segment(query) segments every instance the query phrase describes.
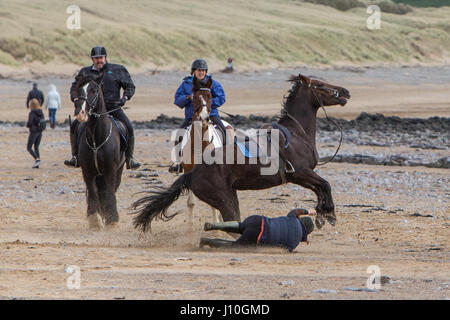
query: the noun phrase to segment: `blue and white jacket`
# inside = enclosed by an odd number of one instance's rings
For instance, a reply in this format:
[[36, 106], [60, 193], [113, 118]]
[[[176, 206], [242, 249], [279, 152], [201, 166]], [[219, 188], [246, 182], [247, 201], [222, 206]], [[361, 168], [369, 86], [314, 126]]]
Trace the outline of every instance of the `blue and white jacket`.
[[[193, 119], [193, 101], [185, 98], [192, 94], [193, 80], [194, 76], [186, 76], [181, 84], [178, 88], [175, 94], [174, 104], [183, 109], [185, 109], [185, 119]], [[210, 116], [219, 116], [217, 108], [221, 106], [225, 103], [225, 93], [220, 83], [213, 79], [211, 90], [212, 95]], [[206, 75], [205, 80], [212, 77], [210, 75]]]

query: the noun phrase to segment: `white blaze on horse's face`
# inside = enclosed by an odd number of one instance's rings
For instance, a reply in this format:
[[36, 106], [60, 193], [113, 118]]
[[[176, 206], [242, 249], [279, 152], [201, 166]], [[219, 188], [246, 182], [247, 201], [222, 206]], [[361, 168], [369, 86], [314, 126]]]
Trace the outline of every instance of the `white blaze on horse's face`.
[[202, 111], [200, 113], [200, 118], [202, 121], [206, 121], [207, 120], [209, 115], [208, 112], [206, 101], [204, 100], [203, 96], [200, 96], [200, 97], [202, 104]]
[[[86, 99], [85, 99], [82, 105], [81, 110], [85, 112], [86, 112]], [[89, 84], [87, 84], [83, 86], [84, 93], [87, 98], [87, 88]]]

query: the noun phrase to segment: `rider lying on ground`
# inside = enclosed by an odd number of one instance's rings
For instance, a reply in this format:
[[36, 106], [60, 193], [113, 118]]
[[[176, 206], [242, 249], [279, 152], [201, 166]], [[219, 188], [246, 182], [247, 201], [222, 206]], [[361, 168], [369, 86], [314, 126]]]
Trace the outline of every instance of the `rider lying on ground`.
[[231, 221], [213, 224], [205, 222], [204, 231], [215, 230], [219, 230], [227, 232], [241, 233], [241, 237], [234, 241], [221, 239], [201, 238], [200, 243], [200, 247], [207, 245], [213, 247], [225, 247], [258, 245], [269, 246], [278, 246], [286, 248], [291, 252], [297, 247], [300, 242], [308, 242], [307, 237], [314, 229], [314, 223], [311, 216], [317, 215], [315, 209], [294, 209], [285, 216], [275, 218], [271, 218], [259, 215], [253, 215], [246, 218], [243, 222]]

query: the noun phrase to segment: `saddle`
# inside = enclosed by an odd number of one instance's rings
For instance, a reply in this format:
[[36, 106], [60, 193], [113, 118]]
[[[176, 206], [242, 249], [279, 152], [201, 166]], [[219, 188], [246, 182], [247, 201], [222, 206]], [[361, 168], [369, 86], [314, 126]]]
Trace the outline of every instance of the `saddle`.
[[271, 157], [272, 129], [276, 129], [280, 131], [279, 140], [280, 144], [279, 151], [279, 157], [282, 161], [279, 162], [280, 166], [280, 173], [282, 173], [282, 179], [285, 180], [285, 174], [291, 174], [295, 172], [294, 167], [286, 157], [285, 151], [289, 146], [291, 138], [291, 134], [287, 128], [275, 122], [273, 123], [262, 126], [261, 129], [267, 130], [267, 134], [261, 135], [259, 131], [252, 129], [246, 131], [236, 130], [235, 139], [234, 141], [241, 153], [247, 158], [253, 158], [257, 157], [263, 163], [270, 163]]
[[[208, 135], [209, 133], [208, 141], [214, 145], [214, 148], [221, 148], [223, 145], [222, 131], [215, 125], [211, 123], [207, 126], [209, 126]], [[191, 147], [191, 141], [190, 136], [192, 128], [192, 124], [191, 123], [186, 129], [185, 133], [184, 133], [181, 145], [181, 150], [183, 150], [187, 147]], [[230, 124], [223, 120], [222, 121], [222, 122], [226, 128], [232, 128]], [[186, 152], [182, 152], [183, 155]]]
[[[124, 123], [119, 120], [115, 119], [113, 116], [109, 116], [111, 119], [113, 123], [117, 128], [121, 137], [121, 150], [126, 150], [127, 146], [128, 134], [128, 132]], [[85, 128], [86, 124], [86, 122], [82, 122], [84, 123], [79, 123], [76, 134], [77, 138], [77, 142], [76, 140], [77, 145], [79, 145], [81, 135], [83, 132]]]

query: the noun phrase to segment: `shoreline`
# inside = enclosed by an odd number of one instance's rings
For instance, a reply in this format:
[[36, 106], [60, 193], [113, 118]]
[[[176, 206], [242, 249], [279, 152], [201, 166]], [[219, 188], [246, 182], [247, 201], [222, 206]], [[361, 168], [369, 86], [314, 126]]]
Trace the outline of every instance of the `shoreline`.
[[[235, 71], [231, 73], [225, 73], [220, 69], [210, 68], [209, 73], [217, 75], [222, 74], [236, 75], [238, 76], [246, 74], [272, 72], [275, 70], [282, 73], [295, 69], [304, 69], [322, 71], [345, 71], [358, 73], [366, 70], [379, 69], [404, 69], [427, 68], [450, 68], [450, 60], [441, 62], [417, 63], [418, 62], [407, 63], [388, 63], [382, 62], [370, 64], [355, 64], [341, 63], [329, 65], [309, 65], [301, 63], [297, 64], [252, 66], [241, 66], [235, 67]], [[63, 64], [49, 64], [33, 63], [25, 66], [18, 67], [0, 64], [0, 80], [24, 81], [29, 80], [38, 80], [44, 78], [67, 79], [72, 79], [75, 73], [85, 65]], [[151, 64], [146, 64], [136, 67], [125, 67], [133, 74], [139, 77], [156, 75], [161, 73], [170, 74], [189, 73], [189, 62], [187, 62], [185, 69], [166, 67], [162, 67]], [[116, 63], [112, 59], [110, 63]]]
[[[362, 113], [357, 118], [350, 120], [339, 119], [333, 118], [334, 124], [323, 118], [317, 118], [317, 132], [316, 141], [321, 161], [326, 160], [335, 152], [341, 131], [334, 123], [338, 124], [343, 131], [342, 149], [331, 162], [384, 166], [414, 167], [420, 166], [446, 169], [450, 169], [450, 117], [431, 117], [427, 119], [413, 118], [388, 117], [381, 114], [374, 114]], [[149, 121], [133, 121], [133, 125], [137, 134], [140, 138], [149, 136], [160, 137], [165, 135], [170, 136], [170, 131], [177, 129], [184, 118], [161, 115], [156, 119]], [[252, 116], [246, 117], [240, 115], [237, 119], [223, 118], [228, 122], [232, 123], [235, 129], [245, 130], [259, 127], [264, 123], [269, 123], [276, 120], [276, 116]], [[0, 121], [0, 131], [23, 130], [26, 122], [10, 122]], [[55, 131], [46, 130], [43, 135], [60, 135], [64, 131], [68, 131], [68, 121], [64, 123], [58, 123]], [[68, 145], [68, 133], [66, 142]]]

